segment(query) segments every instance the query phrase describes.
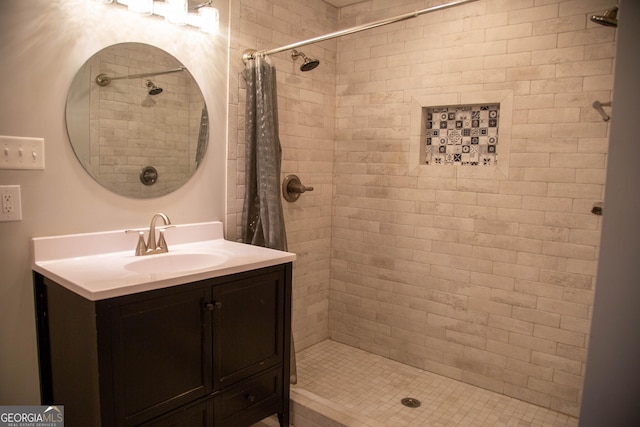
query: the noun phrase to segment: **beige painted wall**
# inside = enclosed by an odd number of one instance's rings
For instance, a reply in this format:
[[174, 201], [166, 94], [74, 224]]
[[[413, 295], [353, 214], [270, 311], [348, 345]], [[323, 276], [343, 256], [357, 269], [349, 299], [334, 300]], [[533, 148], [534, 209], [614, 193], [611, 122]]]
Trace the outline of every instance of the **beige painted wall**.
[[[0, 5], [0, 135], [45, 138], [46, 169], [40, 171], [0, 170], [0, 185], [21, 185], [23, 221], [0, 223], [0, 404], [38, 404], [39, 396], [32, 284], [30, 237], [142, 227], [147, 227], [153, 213], [164, 211], [175, 224], [224, 219], [225, 204], [227, 56], [228, 39], [224, 34], [228, 13], [227, 0], [213, 1], [221, 11], [223, 34], [214, 38], [194, 30], [172, 26], [159, 19], [132, 15], [119, 6], [84, 0], [32, 1], [4, 0]], [[129, 41], [149, 43], [166, 50], [189, 68], [201, 86], [212, 118], [209, 149], [203, 166], [185, 186], [170, 195], [151, 200], [134, 200], [110, 193], [94, 182], [76, 160], [66, 135], [64, 113], [67, 90], [77, 70], [91, 55], [108, 45]]]

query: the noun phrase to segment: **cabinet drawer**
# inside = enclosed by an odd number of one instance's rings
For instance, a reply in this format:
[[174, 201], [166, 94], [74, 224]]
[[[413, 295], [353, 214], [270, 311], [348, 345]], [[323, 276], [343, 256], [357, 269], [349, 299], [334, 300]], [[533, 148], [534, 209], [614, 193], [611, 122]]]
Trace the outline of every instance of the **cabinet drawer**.
[[283, 412], [283, 402], [282, 369], [275, 369], [256, 375], [248, 380], [231, 387], [214, 399], [214, 412], [215, 424], [227, 427], [242, 426], [260, 421], [266, 413]]

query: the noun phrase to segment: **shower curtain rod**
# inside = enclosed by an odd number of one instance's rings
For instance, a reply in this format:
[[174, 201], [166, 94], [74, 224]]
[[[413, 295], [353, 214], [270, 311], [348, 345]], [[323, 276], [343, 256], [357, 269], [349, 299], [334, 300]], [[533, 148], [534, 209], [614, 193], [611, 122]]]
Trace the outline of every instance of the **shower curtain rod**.
[[307, 45], [347, 35], [366, 30], [401, 21], [417, 17], [424, 14], [456, 6], [476, 1], [478, 0], [459, 0], [440, 5], [385, 19], [353, 27], [313, 38], [272, 49], [268, 49], [258, 51], [251, 49], [245, 50], [242, 58], [245, 63], [249, 60], [255, 59], [258, 56], [265, 56], [293, 49]]

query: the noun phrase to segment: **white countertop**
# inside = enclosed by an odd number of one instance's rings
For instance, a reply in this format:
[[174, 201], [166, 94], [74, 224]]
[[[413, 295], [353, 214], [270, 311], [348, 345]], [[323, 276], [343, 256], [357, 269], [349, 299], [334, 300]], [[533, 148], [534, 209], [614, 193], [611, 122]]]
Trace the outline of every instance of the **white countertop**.
[[[296, 254], [224, 240], [222, 222], [215, 222], [178, 225], [165, 231], [169, 252], [165, 254], [134, 256], [138, 235], [126, 234], [124, 230], [36, 238], [32, 239], [33, 247], [33, 270], [52, 280], [85, 298], [93, 301], [132, 294], [256, 269], [295, 261]], [[188, 263], [194, 259], [194, 265], [185, 268], [184, 260]]]

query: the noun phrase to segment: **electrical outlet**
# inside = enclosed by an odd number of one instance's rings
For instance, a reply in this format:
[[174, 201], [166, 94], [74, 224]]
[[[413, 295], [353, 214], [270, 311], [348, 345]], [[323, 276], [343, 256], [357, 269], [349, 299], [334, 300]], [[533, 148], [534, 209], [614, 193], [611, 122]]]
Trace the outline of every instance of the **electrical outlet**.
[[0, 216], [0, 221], [18, 221], [22, 220], [20, 189], [20, 185], [11, 185], [7, 186], [0, 186], [0, 201], [1, 205]]

